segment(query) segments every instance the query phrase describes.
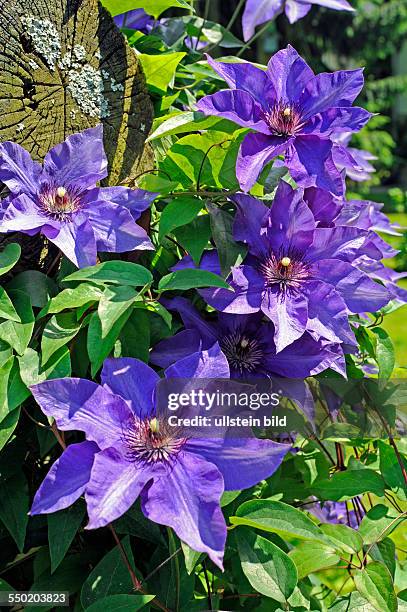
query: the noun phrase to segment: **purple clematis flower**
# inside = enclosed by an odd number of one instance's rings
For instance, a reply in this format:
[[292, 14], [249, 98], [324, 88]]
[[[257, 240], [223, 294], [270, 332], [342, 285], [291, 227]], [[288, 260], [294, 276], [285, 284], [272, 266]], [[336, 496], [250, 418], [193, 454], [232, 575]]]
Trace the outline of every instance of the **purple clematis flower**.
[[[209, 305], [224, 313], [247, 314], [261, 311], [274, 323], [274, 341], [278, 353], [300, 338], [306, 330], [317, 340], [321, 338], [333, 343], [343, 343], [354, 347], [355, 340], [348, 323], [348, 315], [352, 313], [373, 312], [385, 305], [391, 297], [382, 285], [373, 281], [353, 264], [362, 254], [373, 260], [381, 260], [382, 254], [374, 242], [375, 234], [355, 227], [317, 228], [314, 215], [302, 197], [303, 191], [299, 189], [295, 190], [281, 180], [271, 210], [253, 197], [243, 194], [237, 194], [230, 198], [236, 203], [237, 209], [234, 225], [234, 238], [248, 245], [248, 254], [242, 265], [233, 267], [228, 282], [234, 291], [212, 288], [199, 291]], [[203, 259], [201, 266], [207, 266]]]
[[[51, 513], [68, 507], [84, 493], [89, 517], [88, 529], [103, 527], [125, 513], [140, 496], [143, 514], [152, 521], [172, 527], [181, 540], [197, 551], [206, 553], [221, 568], [226, 538], [226, 524], [219, 504], [224, 490], [237, 490], [250, 487], [274, 473], [292, 446], [254, 438], [195, 438], [179, 437], [156, 417], [155, 394], [159, 376], [146, 364], [136, 359], [106, 359], [101, 376], [102, 387], [88, 380], [73, 378], [49, 380], [30, 387], [32, 393], [46, 415], [54, 418], [59, 429], [84, 431], [86, 442], [70, 445], [54, 464], [35, 495], [31, 514]], [[166, 369], [166, 376], [170, 378], [229, 378], [229, 366], [217, 344], [209, 350], [195, 353]]]
[[321, 502], [315, 501], [315, 504], [307, 507], [308, 511], [318, 518], [322, 522], [326, 522], [334, 524], [345, 524], [354, 529], [357, 529], [359, 523], [354, 510], [349, 510], [347, 507], [347, 502], [339, 502], [327, 501]]
[[230, 88], [202, 98], [197, 105], [198, 109], [207, 115], [221, 116], [253, 131], [245, 136], [239, 150], [236, 167], [237, 177], [243, 191], [249, 191], [256, 181], [263, 167], [277, 156], [284, 155], [285, 163], [295, 181], [302, 186], [318, 186], [341, 196], [344, 190], [344, 179], [334, 162], [332, 154], [333, 136], [342, 132], [359, 131], [367, 122], [372, 115], [361, 108], [351, 106], [364, 84], [363, 70], [340, 71], [316, 75], [291, 45], [276, 53], [270, 60], [266, 72], [246, 62], [233, 63], [215, 62], [208, 56], [209, 65], [227, 82]]
[[[277, 354], [273, 339], [274, 333], [273, 324], [263, 320], [263, 314], [239, 315], [219, 313], [216, 321], [206, 321], [190, 302], [181, 296], [165, 301], [166, 307], [179, 313], [183, 321], [185, 329], [157, 344], [150, 355], [150, 360], [161, 367], [167, 367], [178, 359], [200, 350], [207, 349], [217, 342], [229, 364], [231, 379], [279, 376], [294, 379], [302, 379], [322, 372], [338, 360], [338, 346], [314, 340], [310, 334], [306, 333], [292, 344]], [[342, 373], [346, 369], [343, 364]]]
[[32, 235], [41, 232], [52, 242], [78, 267], [96, 265], [97, 251], [122, 252], [138, 249], [154, 249], [146, 233], [135, 221], [150, 205], [156, 194], [120, 187], [98, 188], [95, 184], [107, 176], [107, 160], [103, 146], [103, 126], [99, 125], [68, 137], [64, 142], [51, 149], [45, 158], [43, 166], [32, 160], [28, 152], [15, 142], [0, 143], [0, 179], [12, 193], [0, 203], [0, 233], [18, 231]]
[[144, 33], [148, 33], [150, 31], [154, 21], [153, 17], [149, 15], [142, 9], [134, 9], [121, 14], [114, 17], [114, 21], [117, 26], [121, 28], [125, 28], [140, 31]]
[[142, 8], [128, 11], [114, 17], [114, 22], [118, 27], [123, 28], [140, 31], [146, 34], [152, 29], [154, 22], [154, 18], [146, 13]]
[[339, 10], [354, 11], [351, 5], [345, 0], [247, 0], [242, 18], [242, 23], [244, 40], [248, 41], [254, 34], [256, 26], [257, 26], [274, 19], [284, 11], [291, 25], [303, 17], [310, 11], [312, 5], [319, 5], [328, 8]]

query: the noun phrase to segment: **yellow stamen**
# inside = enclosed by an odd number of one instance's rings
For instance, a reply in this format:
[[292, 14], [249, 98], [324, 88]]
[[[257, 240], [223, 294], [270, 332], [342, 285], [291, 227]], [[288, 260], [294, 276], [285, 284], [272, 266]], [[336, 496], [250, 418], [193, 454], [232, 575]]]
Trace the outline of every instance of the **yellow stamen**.
[[291, 115], [291, 109], [288, 107], [283, 110], [283, 114], [286, 118], [287, 117]]
[[61, 186], [56, 189], [56, 194], [59, 198], [63, 198], [65, 197], [67, 193], [66, 189], [62, 186]]
[[150, 429], [152, 433], [158, 433], [159, 429], [159, 423], [158, 419], [154, 417], [154, 418], [151, 419], [149, 423]]
[[243, 338], [240, 343], [240, 344], [243, 349], [247, 347], [249, 343], [249, 341], [245, 338]]
[[280, 262], [282, 266], [287, 267], [291, 264], [291, 259], [288, 257], [283, 257]]

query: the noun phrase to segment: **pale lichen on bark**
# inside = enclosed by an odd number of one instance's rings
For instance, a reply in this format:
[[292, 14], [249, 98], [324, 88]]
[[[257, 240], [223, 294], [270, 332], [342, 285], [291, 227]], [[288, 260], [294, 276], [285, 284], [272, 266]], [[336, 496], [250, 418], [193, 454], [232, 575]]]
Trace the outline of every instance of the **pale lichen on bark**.
[[15, 140], [29, 150], [35, 158], [41, 160], [49, 149], [70, 134], [93, 126], [102, 121], [105, 135], [105, 147], [110, 163], [109, 183], [121, 183], [151, 167], [152, 159], [149, 149], [144, 152], [144, 142], [152, 124], [152, 109], [141, 68], [136, 56], [105, 9], [95, 0], [0, 0], [0, 140]]

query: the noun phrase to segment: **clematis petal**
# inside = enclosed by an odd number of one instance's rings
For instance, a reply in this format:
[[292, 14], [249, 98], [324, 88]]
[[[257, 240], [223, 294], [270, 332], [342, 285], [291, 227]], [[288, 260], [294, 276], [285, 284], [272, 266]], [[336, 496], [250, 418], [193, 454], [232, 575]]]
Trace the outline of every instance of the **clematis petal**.
[[273, 322], [275, 330], [274, 339], [277, 353], [278, 353], [298, 339], [305, 331], [307, 324], [308, 312], [307, 299], [300, 293], [286, 294], [284, 297], [280, 295], [280, 291], [279, 287], [272, 287], [264, 294], [261, 306], [261, 309], [268, 318]]
[[330, 140], [326, 140], [314, 135], [304, 135], [296, 138], [294, 144], [289, 149], [286, 154], [285, 160], [293, 178], [300, 185], [304, 187], [316, 186], [327, 190], [336, 195], [342, 195], [344, 191], [344, 180], [341, 174], [336, 167], [332, 157], [332, 144]]
[[316, 114], [326, 111], [332, 107], [343, 107], [350, 106], [363, 88], [364, 82], [363, 69], [358, 69], [347, 71], [338, 71], [330, 73], [320, 73], [309, 80], [299, 100], [300, 107], [302, 108], [304, 119], [309, 118]]
[[44, 170], [42, 178], [44, 182], [51, 180], [56, 184], [62, 186], [74, 185], [83, 189], [93, 186], [107, 176], [107, 160], [103, 145], [103, 128], [101, 124], [97, 126], [69, 136], [65, 141], [55, 146], [49, 151], [44, 160]]
[[150, 362], [163, 368], [167, 368], [175, 362], [194, 353], [198, 352], [202, 350], [202, 343], [200, 335], [196, 329], [187, 329], [181, 331], [174, 335], [159, 342], [150, 353]]
[[267, 234], [268, 242], [274, 253], [287, 252], [290, 247], [303, 254], [313, 241], [315, 226], [314, 216], [303, 199], [303, 193], [301, 189], [294, 190], [287, 182], [281, 180], [277, 189], [270, 212], [270, 222], [267, 228]]
[[194, 329], [200, 332], [203, 343], [203, 348], [206, 349], [212, 346], [217, 340], [217, 333], [214, 325], [204, 320], [196, 308], [192, 305], [190, 301], [182, 297], [176, 297], [170, 300], [161, 300], [165, 307], [171, 310], [175, 310], [179, 313], [186, 328]]
[[150, 486], [143, 489], [141, 496], [142, 511], [148, 519], [173, 528], [178, 537], [194, 550], [208, 554], [212, 561], [222, 569], [222, 565], [226, 536], [226, 523], [219, 505], [221, 496], [224, 490], [224, 484], [222, 476], [216, 467], [196, 455], [186, 452], [181, 452], [172, 467], [162, 479], [154, 480]]
[[332, 194], [325, 190], [313, 187], [310, 187], [304, 190], [304, 199], [310, 209], [311, 210], [315, 220], [322, 226], [330, 227], [344, 205], [342, 200], [333, 196]]
[[274, 88], [266, 72], [262, 69], [258, 68], [249, 62], [222, 62], [213, 60], [210, 56], [206, 55], [207, 60], [209, 64], [216, 73], [224, 79], [230, 88], [245, 91], [251, 95], [261, 107], [267, 108], [276, 98]]
[[112, 187], [96, 188], [87, 190], [81, 197], [82, 202], [85, 204], [98, 201], [111, 202], [120, 206], [127, 208], [135, 220], [139, 218], [142, 212], [148, 209], [153, 201], [157, 197], [157, 193], [147, 191], [140, 189], [131, 189], [119, 186]]
[[335, 290], [333, 286], [321, 281], [311, 281], [306, 284], [304, 291], [308, 298], [308, 321], [307, 328], [315, 338], [324, 338], [334, 343], [343, 342], [351, 345], [355, 345], [355, 339], [348, 322], [348, 311], [345, 303], [339, 293]]
[[351, 6], [347, 0], [307, 0], [307, 2], [336, 10], [340, 10], [355, 11], [355, 9]]
[[156, 372], [146, 364], [140, 360], [135, 358], [120, 358], [110, 359], [105, 359], [101, 374], [101, 383], [113, 393], [119, 395], [125, 399], [135, 414], [142, 418], [148, 416], [153, 409], [153, 396], [155, 388], [160, 378]]
[[165, 371], [166, 378], [229, 378], [230, 375], [229, 366], [226, 358], [220, 349], [218, 343], [215, 343], [210, 349], [194, 353], [182, 359], [169, 367]]
[[338, 132], [343, 129], [354, 132], [361, 130], [365, 126], [372, 116], [372, 114], [362, 108], [356, 107], [335, 107], [324, 111], [311, 117], [301, 131], [304, 134], [314, 134], [329, 135], [333, 133]]
[[257, 312], [260, 310], [261, 301], [264, 290], [264, 279], [252, 266], [245, 265], [232, 268], [233, 280], [228, 282], [235, 291], [230, 291], [226, 289], [209, 288], [200, 290], [199, 292], [208, 304], [222, 312], [238, 314], [245, 314]]
[[311, 8], [311, 4], [307, 2], [300, 2], [297, 0], [286, 0], [285, 5], [285, 13], [290, 23], [292, 24], [307, 15]]
[[248, 41], [254, 34], [257, 26], [274, 19], [276, 17], [283, 11], [284, 4], [284, 0], [247, 0], [242, 18], [243, 35], [244, 41]]
[[130, 213], [125, 207], [117, 205], [107, 201], [93, 201], [82, 208], [82, 212], [88, 217], [95, 237], [98, 250], [106, 252], [123, 252], [137, 250], [155, 250], [145, 230], [138, 225]]
[[245, 137], [240, 147], [237, 160], [236, 168], [236, 172], [239, 183], [243, 191], [248, 192], [256, 181], [264, 166], [275, 157], [284, 153], [295, 139], [282, 136], [275, 136], [258, 133], [248, 133]]
[[322, 259], [338, 259], [345, 261], [353, 262], [356, 258], [362, 255], [366, 255], [374, 259], [381, 259], [381, 253], [374, 244], [370, 241], [370, 233], [354, 227], [339, 226], [332, 228], [316, 228], [314, 236], [314, 242], [309, 248], [307, 254], [308, 261], [316, 261]]
[[86, 489], [85, 496], [89, 519], [86, 529], [96, 529], [104, 526], [123, 515], [133, 504], [139, 496], [143, 488], [152, 478], [157, 477], [164, 472], [163, 467], [154, 465], [137, 463], [127, 460], [120, 451], [124, 449], [109, 448], [97, 454], [92, 468], [90, 481]]
[[7, 141], [0, 144], [0, 181], [7, 185], [10, 191], [15, 194], [24, 193], [28, 195], [35, 196], [38, 190], [39, 179], [42, 171], [41, 165], [37, 162], [33, 161], [29, 153], [17, 143]]
[[69, 259], [79, 268], [96, 265], [97, 259], [97, 253], [95, 236], [90, 222], [81, 214], [76, 216], [75, 221], [67, 221], [61, 223], [59, 232], [55, 235], [55, 232], [49, 231], [47, 227], [43, 228], [43, 232], [63, 253]]
[[308, 65], [290, 44], [286, 48], [279, 51], [270, 58], [267, 71], [276, 91], [276, 96], [278, 100], [296, 103], [299, 99], [302, 92], [306, 86], [314, 77], [314, 73]]
[[234, 436], [230, 438], [220, 438], [216, 439], [202, 438], [195, 438], [188, 440], [185, 448], [189, 452], [202, 457], [207, 461], [215, 465], [223, 475], [225, 490], [239, 490], [252, 487], [260, 481], [269, 477], [278, 469], [287, 453], [291, 448], [291, 444], [282, 444], [269, 440], [262, 440], [254, 438], [239, 438]]
[[311, 375], [315, 375], [330, 367], [330, 366], [337, 358], [337, 352], [333, 351], [330, 345], [324, 346], [321, 342], [317, 341], [308, 333], [304, 333], [301, 337], [285, 348], [278, 353], [269, 352], [266, 357], [266, 361], [269, 371], [281, 376], [289, 378], [305, 378]]
[[174, 271], [182, 269], [197, 268], [211, 272], [218, 275], [221, 275], [221, 271], [220, 267], [219, 258], [217, 251], [215, 250], [205, 251], [203, 254], [200, 261], [199, 266], [197, 266], [190, 255], [184, 257], [175, 265], [171, 269], [171, 271]]
[[76, 430], [85, 432], [87, 439], [96, 443], [102, 449], [114, 446], [121, 440], [123, 424], [132, 419], [133, 415], [129, 407], [121, 397], [114, 395], [108, 390], [88, 380], [76, 378], [63, 378], [44, 381], [30, 387], [32, 394], [44, 413], [49, 417], [53, 417], [59, 429], [63, 431]]
[[78, 444], [70, 444], [61, 456], [52, 466], [44, 480], [36, 493], [30, 513], [32, 515], [55, 512], [68, 507], [74, 503], [84, 492], [89, 482], [91, 471], [95, 456], [100, 450], [94, 442], [85, 441]]
[[229, 198], [236, 204], [237, 210], [234, 220], [233, 229], [233, 235], [236, 240], [246, 243], [250, 247], [250, 252], [259, 257], [266, 255], [268, 251], [268, 246], [265, 234], [266, 230], [265, 226], [267, 222], [269, 214], [269, 209], [259, 200], [247, 194], [236, 193]]
[[25, 194], [21, 194], [9, 200], [9, 203], [0, 221], [0, 232], [19, 231], [23, 232], [33, 230], [39, 231], [46, 226], [50, 233], [57, 234], [61, 224], [60, 222], [52, 219], [43, 214], [36, 204], [34, 199]]
[[336, 290], [341, 296], [351, 313], [375, 312], [387, 304], [390, 299], [390, 295], [384, 286], [372, 280], [365, 274], [354, 267], [349, 262], [334, 260], [322, 260], [315, 263], [313, 267], [313, 277], [321, 280], [334, 286]]
[[223, 117], [232, 121], [243, 127], [250, 128], [264, 134], [270, 134], [270, 130], [264, 119], [261, 107], [255, 101], [251, 95], [245, 91], [241, 90], [223, 90], [214, 94], [206, 96], [198, 101], [197, 108], [206, 115], [217, 116]]

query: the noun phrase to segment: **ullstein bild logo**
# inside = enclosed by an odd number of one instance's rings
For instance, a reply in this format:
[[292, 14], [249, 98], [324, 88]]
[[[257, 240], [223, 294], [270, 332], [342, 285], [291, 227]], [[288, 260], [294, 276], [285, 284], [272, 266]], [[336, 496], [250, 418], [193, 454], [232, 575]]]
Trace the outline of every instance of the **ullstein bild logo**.
[[251, 415], [245, 417], [239, 416], [233, 417], [229, 415], [215, 416], [209, 416], [197, 415], [193, 417], [180, 417], [176, 415], [170, 415], [168, 418], [168, 424], [172, 427], [217, 427], [221, 428], [238, 427], [257, 427], [261, 428], [268, 427], [287, 427], [287, 419], [286, 415], [282, 416], [274, 415], [269, 416], [263, 415], [260, 417], [255, 417]]

